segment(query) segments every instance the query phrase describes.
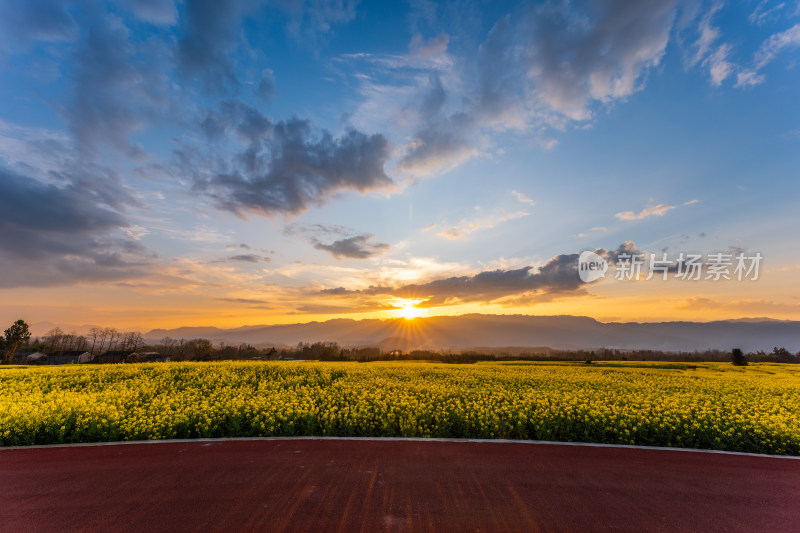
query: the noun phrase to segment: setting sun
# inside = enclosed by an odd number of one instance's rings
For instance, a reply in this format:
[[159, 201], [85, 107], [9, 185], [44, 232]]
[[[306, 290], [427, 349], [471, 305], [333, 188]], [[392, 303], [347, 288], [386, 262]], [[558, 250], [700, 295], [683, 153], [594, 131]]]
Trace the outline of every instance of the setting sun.
[[422, 310], [416, 306], [423, 300], [413, 300], [405, 299], [396, 302], [395, 304], [397, 308], [397, 316], [410, 320], [418, 317], [422, 315]]

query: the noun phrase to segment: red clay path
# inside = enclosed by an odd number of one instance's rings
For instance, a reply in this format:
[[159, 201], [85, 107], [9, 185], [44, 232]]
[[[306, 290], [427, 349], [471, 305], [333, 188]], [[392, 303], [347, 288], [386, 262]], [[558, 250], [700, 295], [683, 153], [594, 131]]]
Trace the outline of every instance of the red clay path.
[[169, 442], [101, 446], [0, 449], [0, 531], [136, 531], [296, 531], [319, 532], [438, 531], [468, 532], [541, 531], [800, 531], [800, 460], [781, 458], [642, 449], [497, 442], [342, 440], [312, 439]]

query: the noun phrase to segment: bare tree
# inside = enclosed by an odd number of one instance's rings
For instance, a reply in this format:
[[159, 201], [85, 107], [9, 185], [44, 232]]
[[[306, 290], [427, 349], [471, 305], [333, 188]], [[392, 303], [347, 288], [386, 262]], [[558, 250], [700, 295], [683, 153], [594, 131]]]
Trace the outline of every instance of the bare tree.
[[134, 351], [138, 351], [145, 346], [145, 340], [140, 332], [132, 332], [131, 336], [132, 348]]
[[108, 346], [107, 351], [112, 351], [116, 349], [120, 335], [120, 332], [115, 328], [104, 328], [108, 338]]
[[130, 333], [126, 332], [121, 332], [119, 338], [119, 349], [122, 351], [127, 351], [128, 349], [129, 343]]
[[173, 357], [177, 355], [178, 351], [178, 340], [168, 337], [163, 338], [158, 346], [158, 351], [167, 356]]
[[48, 348], [49, 352], [53, 353], [59, 351], [64, 335], [63, 331], [58, 327], [52, 329], [45, 335], [44, 340], [45, 344]]
[[98, 329], [98, 338], [99, 342], [98, 353], [102, 353], [104, 352], [103, 348], [108, 337], [110, 332], [108, 328]]
[[96, 327], [92, 327], [88, 333], [88, 338], [92, 342], [90, 351], [94, 354], [97, 341], [100, 336], [102, 331], [101, 328]]
[[62, 342], [60, 351], [69, 351], [78, 349], [76, 346], [78, 337], [75, 331], [70, 333], [63, 336]]
[[86, 351], [88, 346], [88, 342], [86, 337], [82, 335], [81, 336], [77, 336], [75, 339], [75, 343], [74, 348], [75, 350]]
[[139, 347], [144, 345], [144, 340], [140, 332], [128, 332], [121, 334], [121, 344], [120, 349], [124, 351], [137, 351]]

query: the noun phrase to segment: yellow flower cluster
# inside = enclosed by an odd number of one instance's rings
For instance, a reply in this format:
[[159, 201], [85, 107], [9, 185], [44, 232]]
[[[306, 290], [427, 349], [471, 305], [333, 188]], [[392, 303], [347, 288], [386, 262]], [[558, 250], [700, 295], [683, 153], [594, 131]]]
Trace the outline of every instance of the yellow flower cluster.
[[0, 445], [207, 437], [316, 435], [526, 439], [670, 446], [800, 455], [800, 366], [759, 363], [745, 368], [718, 363], [682, 364], [614, 362], [588, 365], [571, 363], [483, 363], [472, 365], [413, 363], [220, 362], [6, 368], [0, 371]]

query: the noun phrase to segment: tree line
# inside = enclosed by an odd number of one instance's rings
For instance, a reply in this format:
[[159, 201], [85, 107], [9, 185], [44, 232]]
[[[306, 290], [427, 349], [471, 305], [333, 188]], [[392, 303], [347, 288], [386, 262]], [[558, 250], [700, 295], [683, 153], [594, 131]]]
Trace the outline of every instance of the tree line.
[[32, 338], [27, 323], [23, 320], [17, 320], [0, 337], [0, 349], [3, 363], [9, 364], [19, 351], [39, 351], [44, 354], [55, 354], [73, 351], [85, 351], [97, 355], [112, 352], [131, 354], [135, 352], [155, 352], [172, 361], [243, 360], [309, 360], [332, 361], [432, 361], [460, 364], [482, 361], [522, 360], [539, 361], [609, 361], [613, 360], [683, 362], [731, 361], [738, 365], [754, 362], [800, 363], [800, 352], [793, 354], [785, 348], [774, 347], [771, 352], [758, 351], [745, 354], [737, 348], [732, 351], [710, 350], [687, 352], [667, 352], [656, 350], [622, 350], [618, 349], [572, 350], [505, 351], [501, 349], [488, 351], [385, 350], [375, 347], [342, 347], [334, 342], [299, 343], [292, 347], [255, 347], [249, 344], [228, 345], [221, 343], [215, 346], [210, 340], [202, 338], [188, 340], [166, 337], [156, 344], [147, 344], [140, 332], [123, 332], [113, 328], [92, 327], [85, 335], [66, 333], [56, 326], [41, 338]]

